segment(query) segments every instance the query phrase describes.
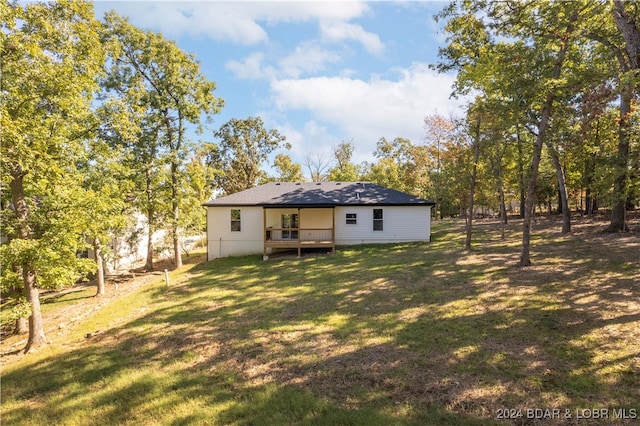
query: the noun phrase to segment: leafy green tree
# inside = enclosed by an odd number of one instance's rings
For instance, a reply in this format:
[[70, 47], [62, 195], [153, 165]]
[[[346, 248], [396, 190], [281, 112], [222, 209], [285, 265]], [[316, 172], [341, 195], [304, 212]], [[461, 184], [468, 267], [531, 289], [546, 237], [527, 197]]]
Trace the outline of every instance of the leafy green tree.
[[365, 169], [364, 180], [372, 182], [377, 184], [383, 186], [401, 191], [405, 191], [405, 183], [402, 178], [400, 168], [393, 158], [381, 158], [375, 163], [365, 165]]
[[97, 296], [103, 296], [105, 292], [105, 255], [109, 254], [109, 243], [113, 238], [122, 234], [125, 230], [131, 218], [126, 199], [133, 183], [128, 179], [129, 173], [119, 151], [110, 147], [105, 141], [96, 138], [88, 143], [88, 154], [85, 161], [79, 162], [79, 167], [83, 178], [81, 206], [85, 216], [78, 219], [83, 225], [85, 238], [92, 244], [97, 269], [96, 276]]
[[29, 335], [24, 352], [36, 349], [46, 343], [40, 306], [39, 289], [70, 284], [93, 268], [93, 262], [77, 258], [75, 253], [85, 247], [76, 220], [80, 205], [75, 159], [83, 151], [82, 140], [95, 125], [92, 121], [91, 100], [97, 88], [96, 78], [102, 70], [104, 56], [100, 41], [99, 23], [95, 20], [92, 5], [84, 2], [63, 0], [56, 3], [0, 4], [2, 19], [0, 63], [2, 71], [0, 113], [2, 127], [0, 165], [3, 189], [10, 188], [12, 206], [3, 210], [3, 233], [11, 240], [2, 246], [2, 263], [14, 266], [12, 273], [20, 277], [29, 311]]
[[335, 162], [335, 166], [329, 170], [328, 177], [330, 181], [336, 181], [351, 182], [360, 180], [361, 174], [360, 167], [352, 162], [351, 160], [355, 148], [353, 142], [343, 142], [336, 146], [333, 147], [333, 153]]
[[575, 99], [573, 107], [575, 111], [573, 117], [576, 133], [575, 137], [581, 142], [573, 148], [576, 167], [580, 174], [580, 192], [584, 191], [584, 204], [580, 203], [582, 210], [585, 214], [590, 215], [596, 212], [600, 203], [608, 197], [609, 188], [613, 188], [613, 181], [609, 169], [608, 153], [615, 152], [616, 147], [610, 144], [616, 139], [615, 122], [614, 112], [611, 107], [614, 99], [613, 89], [608, 82], [600, 82], [585, 87]]
[[377, 163], [367, 164], [363, 168], [364, 179], [402, 191], [420, 196], [426, 196], [428, 165], [427, 151], [424, 147], [413, 145], [409, 139], [397, 137], [392, 142], [383, 137], [377, 143], [374, 155], [379, 159]]
[[285, 154], [280, 153], [275, 156], [272, 166], [278, 171], [278, 175], [272, 179], [273, 181], [288, 182], [304, 182], [305, 180], [301, 165], [293, 162], [290, 156]]
[[269, 154], [281, 147], [290, 149], [290, 144], [284, 142], [286, 138], [275, 129], [265, 130], [263, 120], [259, 117], [250, 117], [243, 120], [234, 118], [222, 125], [214, 135], [219, 141], [218, 145], [210, 144], [207, 153], [207, 163], [217, 171], [213, 180], [215, 186], [223, 191], [227, 195], [254, 187], [265, 174], [261, 169], [262, 163], [268, 159]]
[[164, 154], [168, 164], [168, 178], [169, 196], [167, 203], [175, 266], [179, 268], [182, 264], [180, 245], [180, 224], [181, 188], [184, 184], [183, 164], [188, 152], [186, 133], [188, 124], [194, 125], [201, 130], [201, 118], [218, 113], [223, 105], [223, 100], [214, 96], [216, 85], [208, 80], [201, 74], [199, 64], [193, 55], [183, 52], [176, 44], [165, 39], [160, 34], [149, 31], [141, 31], [113, 12], [108, 12], [105, 18], [109, 43], [114, 46], [114, 53], [109, 71], [111, 78], [109, 87], [120, 87], [120, 92], [125, 94], [126, 104], [132, 108], [140, 108], [140, 104], [131, 101], [142, 101], [142, 107], [149, 112], [152, 121], [146, 129], [147, 133], [156, 137], [160, 148], [167, 150]]
[[424, 141], [427, 147], [427, 151], [433, 165], [430, 169], [431, 171], [431, 179], [430, 177], [431, 188], [430, 192], [436, 204], [434, 211], [434, 218], [443, 217], [443, 207], [452, 203], [450, 199], [445, 201], [444, 196], [445, 192], [444, 187], [448, 182], [443, 177], [443, 158], [448, 149], [455, 145], [455, 128], [454, 121], [436, 113], [425, 117], [424, 119], [425, 137]]
[[169, 196], [167, 189], [166, 152], [161, 145], [158, 115], [139, 97], [143, 94], [135, 90], [129, 90], [129, 86], [109, 76], [102, 82], [105, 100], [101, 109], [102, 123], [100, 137], [112, 147], [123, 151], [121, 162], [128, 182], [133, 184], [126, 195], [130, 201], [133, 209], [141, 212], [146, 216], [147, 252], [145, 267], [147, 271], [153, 270], [153, 256], [155, 251], [153, 236], [165, 223], [167, 200]]
[[[525, 3], [515, 2], [486, 3], [481, 2], [467, 2], [453, 4], [441, 15], [449, 18], [447, 29], [451, 35], [448, 46], [441, 50], [440, 70], [455, 69], [459, 70], [457, 91], [462, 94], [476, 89], [492, 95], [501, 94], [510, 98], [522, 100], [528, 106], [530, 118], [526, 124], [535, 135], [531, 165], [529, 169], [523, 228], [523, 238], [520, 262], [522, 266], [530, 265], [530, 234], [535, 205], [535, 192], [543, 146], [551, 123], [554, 104], [566, 85], [566, 81], [562, 80], [564, 68], [573, 64], [576, 48], [576, 41], [594, 7], [586, 2], [552, 2], [543, 4], [532, 2]], [[504, 63], [518, 63], [509, 71], [504, 71]], [[485, 21], [478, 17], [484, 13], [489, 18]]]
[[[635, 3], [612, 0], [611, 4], [610, 15], [618, 31], [611, 31], [611, 25], [599, 25], [589, 33], [592, 37], [610, 49], [618, 63], [618, 90], [620, 98], [618, 124], [618, 144], [614, 167], [615, 172], [613, 202], [609, 231], [614, 232], [629, 230], [626, 221], [626, 208], [630, 193], [631, 186], [629, 173], [632, 138], [637, 131], [637, 123], [634, 123], [633, 104], [640, 91], [640, 10]], [[606, 16], [604, 22], [611, 22]]]
[[212, 188], [210, 184], [213, 178], [213, 170], [207, 165], [205, 147], [200, 147], [191, 154], [191, 159], [185, 165], [185, 173], [186, 185], [181, 189], [183, 192], [181, 199], [181, 227], [184, 231], [186, 236], [190, 236], [199, 235], [201, 239], [205, 239], [206, 221], [206, 215], [203, 214], [202, 204], [210, 199], [213, 194]]
[[468, 212], [466, 220], [466, 229], [465, 250], [471, 250], [472, 234], [472, 226], [474, 214], [474, 207], [476, 186], [478, 171], [478, 163], [480, 154], [481, 136], [481, 130], [483, 118], [483, 106], [477, 99], [475, 105], [471, 105], [467, 112], [467, 118], [463, 125], [465, 134], [469, 135], [468, 139], [470, 143], [473, 154], [473, 160], [471, 164], [471, 174], [469, 191]]

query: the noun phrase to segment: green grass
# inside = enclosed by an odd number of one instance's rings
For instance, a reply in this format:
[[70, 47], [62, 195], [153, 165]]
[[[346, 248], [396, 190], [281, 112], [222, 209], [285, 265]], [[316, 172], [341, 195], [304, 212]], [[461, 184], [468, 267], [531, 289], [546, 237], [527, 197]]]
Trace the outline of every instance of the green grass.
[[553, 230], [536, 230], [532, 239], [534, 267], [517, 268], [519, 228], [512, 224], [505, 241], [499, 240], [497, 228], [480, 223], [476, 228], [474, 249], [465, 253], [459, 221], [436, 223], [432, 242], [342, 248], [334, 255], [262, 261], [260, 256], [221, 259], [172, 271], [170, 288], [160, 279], [95, 311], [64, 337], [38, 352], [4, 363], [2, 374], [2, 424], [107, 424], [232, 424], [239, 425], [312, 424], [384, 425], [395, 424], [495, 424], [497, 409], [517, 409], [640, 408], [640, 306], [638, 302], [640, 275], [637, 260], [628, 254], [638, 239], [585, 241], [574, 237], [561, 237]]

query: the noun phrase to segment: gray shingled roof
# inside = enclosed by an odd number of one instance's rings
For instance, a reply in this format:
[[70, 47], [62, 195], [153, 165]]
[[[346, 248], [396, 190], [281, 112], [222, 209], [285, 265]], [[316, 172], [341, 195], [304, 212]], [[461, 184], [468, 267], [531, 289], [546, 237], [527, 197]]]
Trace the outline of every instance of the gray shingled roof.
[[275, 207], [279, 206], [298, 207], [327, 207], [353, 205], [435, 205], [435, 203], [412, 195], [367, 182], [322, 182], [318, 183], [272, 182], [223, 197], [211, 200], [202, 205], [207, 206], [254, 206]]

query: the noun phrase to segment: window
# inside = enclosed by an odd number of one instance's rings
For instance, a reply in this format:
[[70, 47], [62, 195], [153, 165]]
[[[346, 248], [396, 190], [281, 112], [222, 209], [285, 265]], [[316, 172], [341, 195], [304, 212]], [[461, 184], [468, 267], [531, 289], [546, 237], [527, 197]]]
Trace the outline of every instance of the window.
[[346, 224], [357, 224], [357, 214], [355, 213], [346, 213]]
[[383, 229], [383, 209], [373, 209], [373, 230], [376, 231], [382, 231]]
[[240, 232], [241, 230], [241, 211], [238, 209], [232, 209], [231, 212], [231, 231], [234, 232]]

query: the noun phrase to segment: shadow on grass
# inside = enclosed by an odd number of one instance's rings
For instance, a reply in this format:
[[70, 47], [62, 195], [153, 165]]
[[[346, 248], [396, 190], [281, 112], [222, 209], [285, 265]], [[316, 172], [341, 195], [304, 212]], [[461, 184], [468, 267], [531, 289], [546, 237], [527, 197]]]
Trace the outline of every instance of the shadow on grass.
[[168, 424], [206, 423], [243, 424], [493, 424], [500, 408], [634, 407], [640, 399], [638, 339], [640, 316], [628, 296], [637, 295], [639, 283], [633, 270], [613, 273], [609, 262], [588, 260], [589, 248], [579, 254], [570, 240], [564, 241], [566, 252], [557, 249], [558, 242], [538, 245], [555, 256], [540, 257], [535, 268], [516, 268], [508, 258], [511, 248], [495, 242], [485, 254], [461, 252], [457, 241], [442, 232], [432, 244], [408, 244], [346, 248], [334, 256], [263, 262], [259, 256], [223, 259], [192, 267], [189, 278], [168, 288], [159, 285], [145, 290], [155, 302], [145, 313], [124, 325], [99, 334], [84, 347], [3, 374], [3, 421], [76, 424], [92, 418], [101, 424], [146, 421]]

